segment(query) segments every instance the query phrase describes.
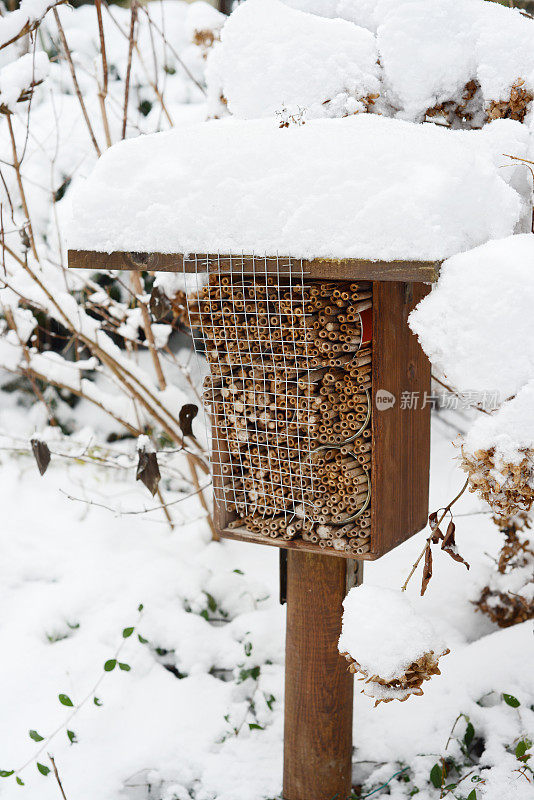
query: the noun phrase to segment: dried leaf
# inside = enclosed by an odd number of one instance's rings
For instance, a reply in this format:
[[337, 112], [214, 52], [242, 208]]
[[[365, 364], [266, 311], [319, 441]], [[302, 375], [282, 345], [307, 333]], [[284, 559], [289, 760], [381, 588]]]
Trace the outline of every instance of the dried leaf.
[[172, 306], [168, 297], [162, 290], [161, 288], [156, 286], [152, 290], [149, 303], [149, 308], [152, 315], [157, 322], [167, 317], [172, 311]]
[[422, 582], [421, 589], [421, 596], [423, 596], [425, 592], [429, 582], [432, 576], [432, 555], [430, 543], [428, 543], [426, 548]]
[[161, 477], [156, 453], [140, 448], [136, 476], [136, 480], [141, 480], [151, 493], [153, 497], [157, 491], [159, 482]]
[[50, 451], [46, 443], [38, 439], [35, 438], [31, 440], [32, 450], [41, 476], [44, 475], [50, 463], [51, 457]]
[[452, 557], [456, 561], [465, 565], [469, 571], [470, 566], [458, 552], [455, 541], [455, 524], [451, 521], [448, 526], [446, 534], [441, 546], [441, 549]]
[[429, 515], [428, 520], [429, 525], [431, 530], [434, 530], [437, 526], [437, 512], [434, 512]]
[[181, 409], [179, 413], [179, 425], [184, 436], [195, 438], [192, 429], [192, 423], [198, 412], [198, 407], [194, 404], [185, 404]]
[[441, 528], [436, 528], [434, 531], [432, 536], [430, 540], [432, 544], [437, 544], [445, 537], [440, 529]]

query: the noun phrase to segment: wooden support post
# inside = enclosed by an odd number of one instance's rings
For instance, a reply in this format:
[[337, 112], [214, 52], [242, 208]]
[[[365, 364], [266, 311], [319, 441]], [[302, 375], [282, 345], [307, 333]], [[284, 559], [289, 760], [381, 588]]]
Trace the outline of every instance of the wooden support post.
[[[348, 586], [355, 583], [346, 572], [354, 568], [355, 562], [323, 555], [289, 550], [287, 556], [287, 624], [286, 647], [284, 763], [283, 800], [346, 800], [351, 794], [352, 723], [353, 709], [353, 675], [348, 672], [346, 662], [338, 653], [337, 644], [341, 629], [342, 603]], [[361, 563], [357, 581], [361, 582]]]

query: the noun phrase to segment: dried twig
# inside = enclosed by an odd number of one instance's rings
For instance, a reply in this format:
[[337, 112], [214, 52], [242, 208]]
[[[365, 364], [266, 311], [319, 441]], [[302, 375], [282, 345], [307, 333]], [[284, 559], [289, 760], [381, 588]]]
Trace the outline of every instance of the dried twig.
[[87, 128], [94, 148], [99, 158], [101, 152], [94, 133], [77, 79], [76, 72], [66, 38], [65, 33], [56, 8], [54, 6], [53, 12], [63, 48], [69, 67], [76, 95], [78, 99]]
[[15, 171], [21, 199], [21, 202], [27, 223], [28, 236], [30, 244], [34, 256], [38, 261], [38, 255], [37, 251], [26, 198], [21, 175], [20, 164], [18, 157], [15, 138], [11, 118], [11, 114], [7, 114], [6, 117], [11, 144], [13, 157], [13, 167]]
[[106, 101], [108, 90], [108, 67], [105, 40], [102, 17], [101, 0], [95, 0], [95, 4], [99, 31], [100, 46], [102, 65], [102, 86], [99, 85], [99, 99], [103, 124], [106, 139], [106, 143], [109, 148], [112, 144], [106, 107]]
[[62, 784], [58, 771], [54, 757], [49, 753], [48, 754], [49, 759], [52, 765], [53, 771], [61, 793], [62, 797], [67, 800], [67, 798], [64, 790]]
[[460, 498], [464, 493], [468, 486], [469, 482], [467, 479], [462, 488], [456, 496], [448, 503], [439, 519], [433, 525], [432, 531], [428, 538], [426, 539], [424, 547], [413, 565], [409, 574], [404, 584], [402, 585], [401, 590], [405, 591], [410, 580], [424, 556], [429, 550], [431, 542], [435, 536], [435, 532], [445, 517], [452, 507]]
[[135, 28], [137, 17], [137, 13], [138, 9], [137, 0], [133, 0], [131, 7], [131, 12], [129, 38], [128, 58], [125, 82], [125, 89], [123, 114], [122, 133], [121, 138], [124, 139], [126, 134], [129, 95], [130, 83], [132, 60], [132, 56], [135, 43]]

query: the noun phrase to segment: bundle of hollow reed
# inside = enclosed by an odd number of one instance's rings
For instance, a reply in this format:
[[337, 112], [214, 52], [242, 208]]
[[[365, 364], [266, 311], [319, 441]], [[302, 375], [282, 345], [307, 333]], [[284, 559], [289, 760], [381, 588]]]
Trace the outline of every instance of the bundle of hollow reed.
[[524, 80], [519, 79], [512, 87], [509, 99], [502, 101], [491, 101], [486, 108], [486, 113], [488, 121], [505, 118], [523, 122], [533, 99], [533, 94], [524, 88]]
[[365, 688], [361, 691], [371, 697], [375, 698], [375, 706], [382, 702], [390, 702], [395, 699], [403, 702], [413, 695], [419, 696], [423, 694], [422, 684], [436, 675], [440, 675], [439, 659], [449, 653], [449, 648], [437, 655], [432, 650], [412, 663], [401, 677], [387, 681], [376, 675], [369, 675], [367, 671], [363, 669], [359, 663], [346, 652], [342, 654], [350, 664], [349, 669], [352, 673], [361, 673], [360, 680], [365, 682]]
[[202, 332], [211, 373], [205, 384], [205, 400], [210, 406], [217, 435], [214, 461], [223, 478], [226, 510], [235, 515], [230, 527], [244, 527], [262, 536], [289, 539], [298, 538], [319, 546], [359, 554], [369, 551], [371, 438], [370, 421], [371, 349], [361, 345], [361, 314], [371, 308], [370, 283], [314, 282], [308, 285], [277, 276], [249, 277], [224, 274], [211, 275], [208, 285], [189, 303], [190, 325]]
[[494, 519], [507, 538], [499, 556], [497, 571], [483, 591], [475, 605], [501, 627], [508, 627], [534, 618], [534, 598], [531, 588], [534, 581], [534, 553], [529, 540], [520, 534], [526, 528], [530, 528], [531, 524], [525, 513], [508, 520]]
[[512, 518], [519, 511], [528, 511], [531, 507], [534, 500], [534, 481], [533, 460], [534, 450], [523, 450], [524, 456], [519, 464], [503, 463], [501, 459], [496, 457], [496, 453], [494, 448], [487, 450], [477, 450], [473, 453], [467, 453], [462, 447], [462, 456], [461, 467], [469, 476], [469, 491], [477, 493], [488, 503], [493, 511], [504, 519]]

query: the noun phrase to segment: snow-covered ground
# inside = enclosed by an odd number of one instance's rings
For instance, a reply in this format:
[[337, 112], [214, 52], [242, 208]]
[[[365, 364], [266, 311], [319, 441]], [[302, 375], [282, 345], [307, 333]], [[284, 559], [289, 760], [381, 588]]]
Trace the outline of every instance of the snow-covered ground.
[[[284, 609], [278, 603], [278, 550], [234, 542], [213, 543], [195, 499], [173, 506], [176, 527], [171, 533], [160, 514], [118, 516], [105, 509], [69, 499], [67, 495], [125, 509], [150, 505], [150, 498], [131, 473], [118, 480], [107, 471], [71, 462], [55, 462], [41, 479], [31, 458], [0, 450], [0, 500], [2, 509], [0, 583], [0, 770], [11, 771], [31, 761], [20, 774], [23, 787], [12, 776], [0, 781], [1, 799], [57, 800], [60, 791], [52, 773], [40, 775], [33, 758], [45, 744], [36, 762], [51, 768], [48, 752], [55, 758], [67, 800], [186, 800], [260, 800], [278, 797], [281, 790], [283, 705]], [[471, 566], [470, 572], [443, 554], [435, 559], [434, 576], [424, 598], [418, 600], [419, 574], [410, 582], [409, 594], [434, 624], [452, 652], [442, 660], [442, 674], [426, 685], [424, 696], [373, 708], [373, 700], [355, 692], [354, 785], [364, 784], [362, 796], [405, 798], [417, 795], [418, 800], [441, 797], [429, 778], [432, 768], [443, 755], [462, 765], [463, 782], [445, 797], [497, 800], [526, 800], [534, 795], [533, 784], [520, 771], [514, 748], [526, 736], [534, 737], [534, 648], [530, 622], [502, 631], [476, 612], [471, 601], [484, 584], [502, 537], [481, 508], [479, 500], [464, 496], [456, 512], [458, 547]], [[454, 434], [440, 419], [434, 424], [431, 509], [449, 501], [463, 482], [450, 441]], [[365, 581], [398, 589], [423, 545], [422, 533], [376, 563], [365, 565]], [[462, 755], [459, 745], [467, 731], [467, 716], [474, 730], [469, 755]], [[90, 698], [66, 725], [74, 707], [62, 705], [57, 696], [65, 693], [75, 706]], [[117, 660], [132, 669], [102, 670], [122, 644]], [[502, 693], [518, 698], [518, 708], [505, 703]], [[45, 738], [43, 742], [30, 739], [29, 730]], [[133, 634], [123, 639], [123, 629], [134, 626]], [[458, 776], [451, 772], [444, 784], [456, 782]], [[45, 740], [57, 727], [60, 731], [50, 743]], [[67, 730], [74, 732], [77, 742], [70, 744]]]

